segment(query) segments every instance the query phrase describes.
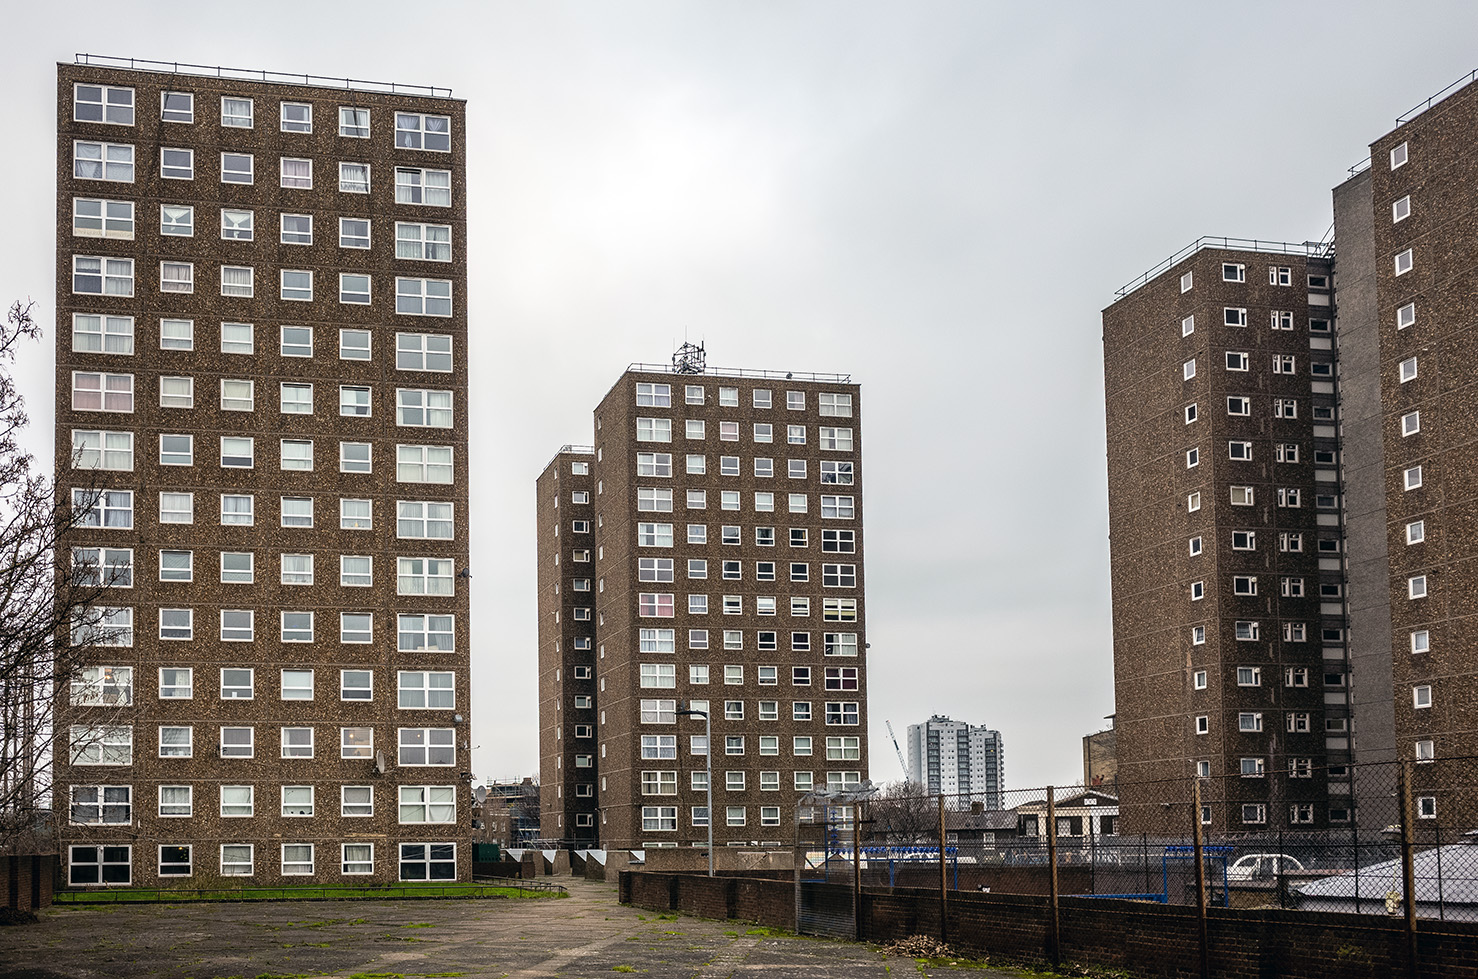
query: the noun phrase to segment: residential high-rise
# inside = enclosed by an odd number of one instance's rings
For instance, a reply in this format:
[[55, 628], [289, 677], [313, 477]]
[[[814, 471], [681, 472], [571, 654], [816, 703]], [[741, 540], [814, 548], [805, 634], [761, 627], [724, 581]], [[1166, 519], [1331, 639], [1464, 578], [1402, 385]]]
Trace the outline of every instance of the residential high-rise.
[[61, 493], [89, 512], [68, 541], [73, 566], [110, 584], [96, 661], [61, 695], [56, 790], [68, 879], [74, 885], [251, 879], [255, 883], [468, 879], [467, 812], [469, 682], [466, 343], [465, 105], [447, 91], [146, 63], [82, 60], [58, 68], [56, 471]]
[[[1478, 276], [1478, 188], [1469, 148], [1478, 129], [1478, 89], [1469, 77], [1421, 104], [1371, 146], [1371, 157], [1334, 190], [1334, 243], [1291, 246], [1204, 239], [1133, 284], [1104, 313], [1118, 747], [1125, 832], [1160, 830], [1148, 779], [1189, 774], [1246, 775], [1210, 782], [1212, 826], [1218, 831], [1348, 824], [1372, 830], [1395, 820], [1392, 772], [1362, 763], [1464, 759], [1478, 755], [1478, 724], [1470, 718], [1478, 656], [1471, 611], [1478, 584], [1478, 536], [1473, 533], [1478, 419], [1472, 408], [1475, 330], [1469, 308]], [[1415, 766], [1413, 777], [1416, 816], [1465, 831], [1478, 815], [1478, 797], [1452, 766]]]
[[930, 794], [977, 796], [986, 809], [999, 809], [1004, 788], [1004, 754], [1001, 733], [981, 725], [972, 725], [935, 714], [926, 722], [909, 726], [907, 731], [909, 782]]
[[1211, 775], [1204, 801], [1214, 831], [1320, 826], [1349, 821], [1349, 806], [1332, 804], [1326, 784], [1348, 761], [1345, 655], [1330, 267], [1321, 250], [1202, 240], [1104, 311], [1104, 333], [1118, 765], [1124, 831], [1184, 831], [1158, 822], [1169, 817], [1150, 781], [1170, 776]]
[[[1339, 347], [1348, 388], [1344, 456], [1349, 503], [1350, 625], [1358, 679], [1354, 706], [1356, 761], [1403, 759], [1447, 761], [1439, 766], [1415, 765], [1412, 784], [1417, 816], [1462, 833], [1472, 829], [1478, 814], [1478, 794], [1450, 760], [1478, 757], [1478, 725], [1470, 708], [1478, 694], [1478, 637], [1473, 616], [1478, 589], [1478, 449], [1478, 418], [1472, 395], [1478, 375], [1472, 300], [1478, 280], [1478, 180], [1471, 163], [1478, 126], [1478, 91], [1471, 76], [1415, 108], [1370, 146], [1369, 165], [1334, 190]], [[1357, 799], [1378, 818], [1395, 821], [1386, 779], [1357, 781]]]
[[673, 368], [633, 364], [595, 409], [593, 451], [565, 447], [538, 480], [541, 748], [544, 836], [617, 848], [704, 845], [708, 837], [704, 720], [681, 709], [710, 712], [713, 742], [714, 839], [720, 845], [792, 839], [795, 799], [815, 789], [853, 789], [867, 777], [860, 389], [845, 376], [708, 369], [696, 348], [676, 356]]

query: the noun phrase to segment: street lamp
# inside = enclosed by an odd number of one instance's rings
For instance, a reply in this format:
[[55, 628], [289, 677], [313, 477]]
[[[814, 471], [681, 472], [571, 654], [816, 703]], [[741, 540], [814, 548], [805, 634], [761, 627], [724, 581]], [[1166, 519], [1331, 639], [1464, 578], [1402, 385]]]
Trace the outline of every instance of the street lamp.
[[715, 816], [713, 805], [712, 756], [711, 721], [709, 712], [705, 710], [695, 710], [688, 707], [689, 701], [681, 701], [676, 715], [701, 716], [705, 722], [705, 756], [707, 768], [706, 788], [707, 792], [708, 866], [708, 876], [714, 877], [714, 850], [713, 827]]

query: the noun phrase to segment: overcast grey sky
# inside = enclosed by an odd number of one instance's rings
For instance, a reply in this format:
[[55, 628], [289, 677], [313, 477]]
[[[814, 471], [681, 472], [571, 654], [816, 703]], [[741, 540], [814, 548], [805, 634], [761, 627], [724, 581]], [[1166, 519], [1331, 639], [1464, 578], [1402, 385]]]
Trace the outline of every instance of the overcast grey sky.
[[[1003, 731], [1010, 786], [1075, 781], [1081, 774], [1080, 739], [1113, 710], [1099, 312], [1118, 286], [1204, 233], [1294, 241], [1321, 238], [1330, 224], [1329, 190], [1404, 111], [1478, 65], [1478, 4], [1457, 2], [1029, 3], [858, 2], [314, 3], [112, 3], [107, 9], [13, 2], [5, 6], [9, 140], [0, 187], [0, 299], [33, 296], [45, 323], [52, 319], [54, 63], [82, 52], [449, 86], [468, 103], [472, 363], [474, 767], [479, 778], [517, 777], [537, 771], [533, 479], [560, 443], [591, 441], [591, 409], [630, 361], [664, 362], [682, 334], [706, 340], [712, 365], [850, 373], [863, 384], [873, 778], [901, 777], [883, 722], [901, 729], [937, 711]], [[39, 450], [49, 452], [51, 335], [25, 362]]]

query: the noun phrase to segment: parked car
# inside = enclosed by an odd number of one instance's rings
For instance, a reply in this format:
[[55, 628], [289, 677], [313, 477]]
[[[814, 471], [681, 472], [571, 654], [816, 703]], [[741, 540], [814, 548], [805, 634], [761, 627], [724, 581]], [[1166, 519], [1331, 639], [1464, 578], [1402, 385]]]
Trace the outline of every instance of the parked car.
[[1241, 857], [1227, 867], [1227, 879], [1232, 882], [1239, 881], [1266, 880], [1289, 874], [1301, 874], [1304, 870], [1303, 864], [1297, 859], [1287, 854], [1267, 853], [1253, 853]]

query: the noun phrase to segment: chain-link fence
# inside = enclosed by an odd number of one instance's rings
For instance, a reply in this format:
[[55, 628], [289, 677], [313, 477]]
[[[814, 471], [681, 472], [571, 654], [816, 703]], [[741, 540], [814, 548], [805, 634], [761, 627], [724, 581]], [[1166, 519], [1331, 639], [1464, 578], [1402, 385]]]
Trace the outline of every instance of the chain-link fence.
[[855, 835], [850, 815], [819, 819], [799, 835], [811, 879], [851, 882], [854, 858], [864, 887], [904, 887], [1058, 897], [1117, 898], [1195, 906], [1201, 893], [1208, 906], [1288, 909], [1478, 921], [1478, 757], [1314, 769], [1293, 763], [1287, 772], [1268, 772], [1257, 758], [1244, 761], [1241, 774], [1225, 778], [1191, 777], [942, 796], [903, 789], [861, 800]]

